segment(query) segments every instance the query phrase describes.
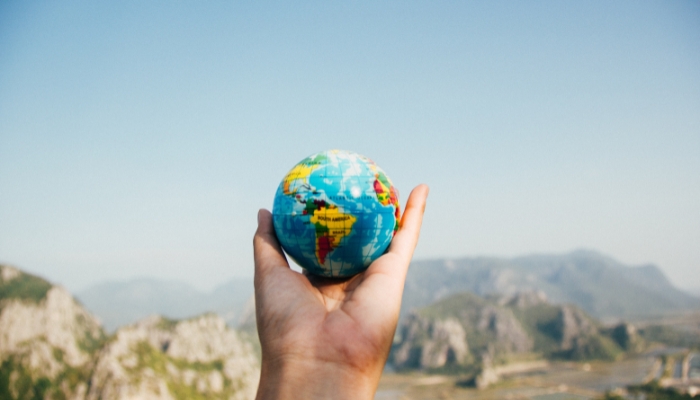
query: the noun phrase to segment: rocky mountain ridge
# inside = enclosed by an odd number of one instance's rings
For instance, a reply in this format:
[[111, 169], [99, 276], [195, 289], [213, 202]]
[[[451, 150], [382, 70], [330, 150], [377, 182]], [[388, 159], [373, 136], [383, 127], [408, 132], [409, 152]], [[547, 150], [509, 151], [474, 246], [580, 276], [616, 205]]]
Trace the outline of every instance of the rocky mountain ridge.
[[[402, 306], [402, 316], [407, 316], [410, 310], [423, 307], [453, 294], [468, 291], [482, 296], [495, 295], [511, 295], [524, 290], [544, 292], [552, 303], [576, 305], [591, 315], [608, 320], [651, 317], [700, 308], [700, 299], [675, 288], [658, 268], [652, 265], [634, 267], [625, 265], [607, 256], [591, 251], [576, 251], [566, 254], [536, 255], [505, 259], [484, 257], [453, 259], [421, 260], [413, 261], [408, 273]], [[109, 333], [118, 327], [133, 323], [151, 314], [157, 314], [176, 319], [187, 318], [207, 312], [214, 312], [223, 317], [229, 326], [238, 328], [245, 316], [245, 309], [250, 308], [253, 289], [252, 278], [235, 278], [208, 292], [199, 291], [186, 283], [152, 278], [140, 278], [122, 282], [105, 282], [78, 292], [76, 296], [88, 310], [98, 316]]]
[[399, 326], [398, 339], [392, 349], [390, 360], [395, 368], [401, 370], [451, 371], [473, 372], [480, 382], [493, 381], [493, 368], [514, 362], [550, 359], [587, 360], [594, 359], [612, 360], [625, 352], [639, 351], [641, 341], [632, 325], [622, 324], [611, 328], [603, 326], [576, 306], [550, 304], [543, 292], [524, 292], [508, 296], [483, 298], [467, 292], [450, 296], [429, 306], [410, 313]]
[[0, 398], [26, 398], [91, 400], [96, 399], [247, 399], [255, 397], [259, 373], [259, 363], [252, 344], [235, 331], [227, 327], [224, 320], [213, 313], [179, 321], [153, 316], [119, 329], [111, 336], [106, 335], [96, 318], [84, 309], [66, 290], [10, 266], [0, 265]]
[[597, 318], [613, 319], [628, 318], [643, 318], [700, 308], [700, 299], [675, 288], [655, 265], [627, 266], [611, 258], [593, 251], [580, 250], [565, 254], [524, 256], [508, 259], [486, 257], [413, 261], [407, 277], [401, 315], [407, 315], [410, 310], [426, 306], [456, 293], [471, 292], [480, 296], [497, 295], [511, 295], [523, 291], [543, 291], [553, 304], [574, 304]]
[[206, 399], [217, 398], [237, 400], [254, 399], [260, 372], [251, 345], [242, 340], [236, 332], [226, 328], [223, 318], [210, 314], [183, 321], [171, 321], [159, 316], [149, 317], [135, 324], [119, 329], [111, 340], [102, 348], [97, 356], [86, 400], [134, 398], [165, 399]]

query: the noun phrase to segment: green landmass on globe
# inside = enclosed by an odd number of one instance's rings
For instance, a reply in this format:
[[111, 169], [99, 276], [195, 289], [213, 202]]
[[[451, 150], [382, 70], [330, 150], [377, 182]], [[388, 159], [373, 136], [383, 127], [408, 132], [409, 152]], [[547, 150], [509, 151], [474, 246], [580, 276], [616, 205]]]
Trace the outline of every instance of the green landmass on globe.
[[273, 221], [276, 234], [283, 249], [295, 262], [313, 274], [330, 277], [348, 277], [363, 271], [376, 259], [384, 254], [399, 226], [400, 214], [398, 192], [387, 175], [371, 159], [355, 153], [339, 150], [331, 150], [318, 153], [306, 158], [293, 167], [282, 180], [275, 195], [273, 210]]

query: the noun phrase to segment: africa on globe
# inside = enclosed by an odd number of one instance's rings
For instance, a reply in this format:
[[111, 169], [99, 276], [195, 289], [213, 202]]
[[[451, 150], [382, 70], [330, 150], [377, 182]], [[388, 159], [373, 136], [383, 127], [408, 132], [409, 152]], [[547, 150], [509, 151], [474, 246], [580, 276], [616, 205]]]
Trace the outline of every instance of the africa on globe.
[[329, 277], [345, 277], [354, 275], [367, 269], [371, 263], [385, 252], [398, 228], [400, 217], [398, 193], [388, 177], [373, 161], [359, 154], [340, 150], [331, 150], [318, 153], [306, 158], [293, 167], [281, 182], [275, 196], [273, 208], [273, 222], [277, 237], [284, 251], [299, 265], [312, 274]]

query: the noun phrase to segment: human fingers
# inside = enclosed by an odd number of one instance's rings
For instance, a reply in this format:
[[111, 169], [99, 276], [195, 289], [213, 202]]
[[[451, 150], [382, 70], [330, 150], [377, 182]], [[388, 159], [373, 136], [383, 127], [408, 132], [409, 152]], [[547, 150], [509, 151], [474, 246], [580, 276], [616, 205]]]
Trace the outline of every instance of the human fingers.
[[394, 237], [388, 250], [388, 253], [397, 255], [404, 261], [410, 262], [414, 250], [417, 244], [418, 240], [424, 212], [429, 191], [429, 186], [422, 184], [412, 190], [407, 201], [404, 213], [401, 219], [399, 229]]
[[[407, 202], [405, 211], [400, 223], [401, 227], [393, 239], [388, 252], [372, 263], [364, 274], [364, 278], [357, 289], [358, 299], [364, 299], [368, 309], [362, 312], [374, 312], [377, 316], [377, 321], [390, 320], [386, 315], [398, 317], [398, 310], [400, 306], [401, 296], [406, 275], [414, 249], [417, 243], [429, 188], [425, 185], [418, 185], [411, 193]], [[373, 304], [383, 304], [382, 310], [373, 309]]]
[[260, 209], [258, 213], [258, 226], [254, 238], [254, 260], [256, 281], [262, 278], [275, 268], [289, 268], [289, 265], [277, 239], [273, 225], [271, 213], [265, 209]]

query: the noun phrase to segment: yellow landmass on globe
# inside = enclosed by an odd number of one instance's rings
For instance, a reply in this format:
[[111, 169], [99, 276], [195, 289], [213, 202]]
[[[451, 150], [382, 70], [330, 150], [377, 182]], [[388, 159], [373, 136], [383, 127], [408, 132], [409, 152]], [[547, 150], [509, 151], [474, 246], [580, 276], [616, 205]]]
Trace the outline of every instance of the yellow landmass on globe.
[[321, 265], [323, 265], [328, 254], [336, 248], [344, 237], [350, 234], [352, 227], [356, 221], [356, 217], [340, 212], [337, 206], [325, 204], [325, 207], [320, 207], [313, 211], [313, 215], [310, 218], [310, 222], [316, 226], [316, 255]]
[[283, 182], [283, 191], [285, 195], [295, 194], [296, 190], [297, 189], [291, 190], [292, 184], [299, 180], [307, 181], [310, 174], [315, 170], [321, 166], [317, 163], [305, 163], [303, 162], [298, 164], [284, 177]]

